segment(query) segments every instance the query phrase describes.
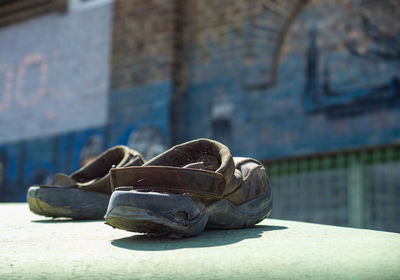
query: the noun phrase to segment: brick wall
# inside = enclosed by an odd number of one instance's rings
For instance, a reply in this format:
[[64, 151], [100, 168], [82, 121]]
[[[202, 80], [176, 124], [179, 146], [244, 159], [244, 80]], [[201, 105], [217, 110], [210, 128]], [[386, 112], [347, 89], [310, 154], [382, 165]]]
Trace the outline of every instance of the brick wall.
[[172, 63], [174, 58], [175, 22], [176, 9], [175, 0], [160, 0], [156, 1], [138, 0], [129, 1], [127, 0], [119, 0], [115, 2], [113, 28], [113, 43], [111, 69], [112, 74], [111, 79], [111, 85], [113, 89], [124, 89], [171, 79], [171, 75]]
[[110, 144], [129, 144], [134, 146], [148, 159], [167, 148], [170, 142], [170, 134], [171, 100], [175, 90], [174, 74], [176, 70], [177, 49], [177, 24], [180, 7], [178, 0], [166, 0], [152, 1], [136, 0], [132, 1], [124, 0], [116, 0], [114, 10], [111, 74], [111, 87], [109, 115]]
[[[209, 6], [207, 1], [193, 1], [188, 1], [186, 17], [188, 21], [185, 36], [185, 48], [187, 76], [185, 140], [200, 137], [213, 137], [229, 144], [235, 154], [252, 156], [262, 160], [283, 157], [392, 143], [400, 140], [400, 131], [397, 121], [400, 117], [399, 102], [399, 60], [374, 55], [373, 50], [379, 48], [386, 55], [391, 55], [390, 43], [385, 45], [371, 39], [375, 34], [366, 34], [366, 21], [383, 28], [380, 35], [387, 39], [398, 34], [399, 28], [396, 24], [399, 7], [395, 2], [363, 1], [279, 1], [228, 1], [214, 1]], [[369, 55], [358, 53], [364, 49]], [[242, 135], [252, 135], [244, 139]], [[363, 15], [367, 15], [367, 20], [363, 19]], [[225, 6], [230, 9], [217, 8]]]

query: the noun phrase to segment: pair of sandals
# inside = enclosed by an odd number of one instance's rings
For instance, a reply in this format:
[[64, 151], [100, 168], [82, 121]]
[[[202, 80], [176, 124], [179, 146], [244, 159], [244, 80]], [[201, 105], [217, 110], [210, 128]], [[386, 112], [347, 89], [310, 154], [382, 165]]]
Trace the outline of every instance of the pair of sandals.
[[203, 231], [205, 227], [229, 229], [234, 228], [250, 227], [261, 221], [270, 214], [272, 207], [272, 196], [267, 174], [262, 164], [252, 158], [232, 157], [230, 150], [224, 144], [208, 139], [197, 139], [171, 148], [145, 163], [143, 157], [136, 151], [124, 146], [116, 146], [104, 152], [93, 161], [70, 175], [56, 174], [54, 185], [44, 186], [31, 186], [28, 190], [27, 199], [31, 211], [37, 214], [52, 217], [68, 217], [76, 219], [96, 219], [105, 218], [106, 223], [116, 228], [130, 231], [178, 238], [196, 235]]

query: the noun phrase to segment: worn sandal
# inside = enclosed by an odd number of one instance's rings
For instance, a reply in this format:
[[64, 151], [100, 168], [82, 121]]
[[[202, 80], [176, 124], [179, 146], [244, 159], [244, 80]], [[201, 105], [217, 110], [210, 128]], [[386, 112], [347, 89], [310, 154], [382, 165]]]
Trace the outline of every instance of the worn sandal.
[[244, 158], [233, 158], [229, 149], [224, 145], [216, 141], [205, 139], [198, 139], [174, 147], [154, 158], [140, 167], [111, 168], [111, 186], [114, 191], [111, 196], [106, 216], [106, 223], [116, 228], [132, 231], [178, 238], [196, 235], [203, 231], [205, 227], [229, 229], [234, 228], [250, 227], [261, 221], [270, 214], [272, 206], [271, 188], [269, 187], [267, 174], [262, 164], [254, 159]]
[[99, 219], [103, 218], [106, 211], [111, 192], [110, 179], [109, 171], [113, 166], [118, 167], [143, 165], [144, 161], [141, 155], [136, 151], [124, 146], [115, 146], [102, 153], [92, 162], [84, 166], [69, 176], [61, 173], [55, 175], [54, 185], [34, 185], [29, 188], [27, 194], [27, 199], [30, 210], [36, 214], [51, 217], [68, 217], [76, 219]]

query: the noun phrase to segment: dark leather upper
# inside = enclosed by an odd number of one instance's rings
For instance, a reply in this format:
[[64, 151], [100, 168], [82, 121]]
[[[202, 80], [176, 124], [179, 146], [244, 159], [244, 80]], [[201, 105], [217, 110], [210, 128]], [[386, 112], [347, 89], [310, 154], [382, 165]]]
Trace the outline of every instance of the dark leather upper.
[[[264, 167], [257, 161], [250, 159], [238, 158], [236, 164], [228, 147], [219, 142], [207, 139], [198, 139], [175, 146], [147, 162], [143, 166], [139, 167], [112, 168], [110, 172], [111, 174], [111, 186], [113, 190], [119, 187], [129, 187], [132, 189], [142, 191], [150, 191], [170, 193], [180, 193], [203, 199], [219, 199], [226, 198], [237, 204], [243, 203], [251, 198], [265, 194], [267, 190], [267, 177]], [[248, 175], [255, 174], [251, 179]], [[252, 167], [249, 171], [247, 167]]]
[[118, 167], [133, 166], [142, 165], [144, 162], [143, 157], [136, 151], [122, 145], [118, 145], [107, 150], [98, 156], [95, 160], [69, 175], [59, 173], [55, 175], [54, 185], [40, 187], [75, 187], [87, 191], [93, 191], [107, 194], [111, 194], [110, 178], [109, 171], [113, 166]]

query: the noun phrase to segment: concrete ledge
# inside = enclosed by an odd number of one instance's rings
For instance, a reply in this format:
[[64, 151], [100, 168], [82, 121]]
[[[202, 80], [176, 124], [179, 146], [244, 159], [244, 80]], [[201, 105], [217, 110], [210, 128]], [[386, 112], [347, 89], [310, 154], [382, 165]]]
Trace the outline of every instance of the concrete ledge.
[[303, 279], [400, 279], [400, 234], [270, 219], [265, 220], [255, 228], [236, 230], [208, 230], [196, 237], [180, 240], [151, 239], [144, 236], [111, 228], [102, 221], [84, 221], [52, 220], [30, 213], [26, 204], [0, 204], [0, 216], [1, 220], [0, 233], [0, 279], [89, 279], [110, 277], [116, 279]]

